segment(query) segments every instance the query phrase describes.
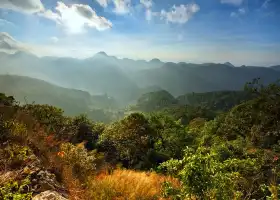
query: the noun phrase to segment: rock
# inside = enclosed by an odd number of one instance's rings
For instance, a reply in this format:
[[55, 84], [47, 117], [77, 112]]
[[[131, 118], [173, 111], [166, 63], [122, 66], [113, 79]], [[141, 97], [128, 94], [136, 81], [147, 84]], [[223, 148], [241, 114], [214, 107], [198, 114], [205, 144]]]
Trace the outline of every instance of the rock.
[[34, 192], [40, 192], [48, 190], [57, 190], [63, 188], [61, 184], [57, 182], [56, 177], [55, 175], [45, 170], [40, 170], [36, 172], [31, 174], [31, 178], [32, 190]]
[[57, 192], [48, 190], [48, 191], [43, 192], [33, 197], [32, 200], [68, 200], [65, 198]]

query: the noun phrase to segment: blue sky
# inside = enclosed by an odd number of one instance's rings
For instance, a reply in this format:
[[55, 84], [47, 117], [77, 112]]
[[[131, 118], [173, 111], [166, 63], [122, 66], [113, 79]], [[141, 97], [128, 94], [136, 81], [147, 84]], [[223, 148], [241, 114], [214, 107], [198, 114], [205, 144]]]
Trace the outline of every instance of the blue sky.
[[180, 61], [200, 63], [207, 62], [231, 62], [237, 65], [259, 65], [266, 66], [280, 64], [280, 0], [274, 0], [59, 0], [28, 0], [24, 1], [10, 0], [0, 0], [0, 32], [6, 32], [25, 48], [40, 56], [50, 55], [55, 56], [66, 56], [83, 58], [91, 56], [100, 51], [104, 51], [112, 55], [137, 59], [148, 59], [157, 58], [167, 61]]

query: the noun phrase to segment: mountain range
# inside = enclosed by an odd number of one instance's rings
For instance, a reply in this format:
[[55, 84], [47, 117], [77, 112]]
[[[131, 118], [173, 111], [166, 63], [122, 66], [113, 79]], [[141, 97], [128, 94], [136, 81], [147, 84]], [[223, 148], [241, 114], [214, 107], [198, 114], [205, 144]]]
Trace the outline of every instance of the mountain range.
[[236, 67], [228, 62], [223, 64], [211, 63], [200, 64], [164, 62], [158, 59], [153, 59], [149, 61], [142, 60], [122, 59], [108, 55], [104, 52], [100, 52], [86, 59], [80, 59], [61, 57], [39, 57], [33, 54], [18, 48], [13, 42], [11, 38], [5, 37], [0, 44], [1, 49], [6, 43], [10, 45], [10, 50], [18, 50], [14, 53], [1, 51], [0, 56], [1, 63], [0, 66], [0, 74], [25, 76], [43, 80], [62, 87], [86, 91], [91, 94], [98, 95], [107, 95], [116, 99], [122, 105], [126, 105], [137, 100], [142, 93], [158, 90], [166, 90], [176, 97], [187, 93], [232, 90], [241, 90], [246, 82], [250, 81], [255, 78], [260, 78], [264, 84], [278, 80], [280, 77], [280, 66], [265, 67], [249, 66]]

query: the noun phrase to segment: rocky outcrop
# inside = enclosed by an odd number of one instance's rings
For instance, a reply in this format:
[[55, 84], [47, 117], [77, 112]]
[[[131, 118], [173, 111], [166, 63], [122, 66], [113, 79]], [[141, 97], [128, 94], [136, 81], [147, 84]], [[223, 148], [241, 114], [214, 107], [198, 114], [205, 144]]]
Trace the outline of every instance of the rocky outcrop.
[[32, 200], [68, 200], [62, 196], [58, 193], [57, 192], [48, 190], [48, 191], [43, 192], [33, 197]]
[[29, 177], [30, 183], [28, 186], [28, 192], [32, 192], [35, 200], [65, 200], [68, 196], [66, 190], [61, 183], [57, 181], [56, 175], [52, 173], [42, 166], [41, 162], [35, 155], [31, 155], [26, 161], [25, 165], [20, 169], [12, 171], [6, 171], [0, 172], [0, 185], [10, 182], [23, 180], [24, 178]]
[[54, 191], [62, 191], [64, 190], [62, 185], [57, 181], [56, 176], [44, 168], [41, 164], [40, 160], [34, 155], [28, 159], [30, 160], [30, 161], [27, 166], [26, 166], [22, 169], [21, 174], [24, 178], [24, 176], [28, 176], [30, 177], [31, 185], [30, 189], [33, 194], [38, 194], [45, 191], [49, 190]]

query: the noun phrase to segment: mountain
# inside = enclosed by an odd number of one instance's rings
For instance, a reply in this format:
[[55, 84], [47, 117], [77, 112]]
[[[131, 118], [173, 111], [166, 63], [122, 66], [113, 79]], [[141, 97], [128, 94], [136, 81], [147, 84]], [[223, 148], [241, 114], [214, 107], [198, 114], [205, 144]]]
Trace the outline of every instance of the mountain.
[[144, 70], [140, 71], [134, 78], [137, 83], [139, 87], [147, 87], [151, 86], [156, 85], [169, 92], [173, 95], [177, 96], [188, 93], [197, 92], [224, 91], [222, 90], [242, 90], [245, 84], [255, 78], [261, 78], [262, 82], [265, 84], [275, 81], [280, 78], [280, 72], [276, 72], [271, 68], [247, 66], [245, 67], [230, 67], [224, 64], [187, 64], [165, 63], [162, 68]]
[[234, 65], [229, 62], [227, 62], [223, 64], [226, 65], [230, 67], [236, 67]]
[[0, 91], [9, 95], [13, 96], [22, 103], [30, 103], [34, 102], [38, 104], [48, 104], [52, 105], [57, 106], [63, 109], [69, 114], [73, 114], [82, 113], [86, 111], [91, 103], [91, 97], [89, 93], [83, 91], [72, 89], [63, 88], [49, 83], [44, 81], [32, 78], [22, 76], [8, 75], [0, 75]]
[[5, 59], [1, 59], [0, 74], [9, 74], [27, 76], [40, 79], [65, 87], [83, 90], [85, 90], [93, 94], [107, 94], [125, 102], [129, 101], [138, 89], [138, 86], [126, 74], [106, 57], [105, 59], [88, 59], [82, 60], [71, 58], [59, 58], [49, 57], [41, 58], [22, 52], [15, 53], [17, 54], [6, 55]]
[[162, 90], [158, 90], [160, 91], [151, 92], [141, 95], [141, 96], [137, 101], [136, 105], [132, 107], [132, 110], [137, 110], [147, 112], [149, 112], [162, 109], [169, 106], [178, 104], [178, 100], [176, 100], [168, 91]]
[[174, 96], [179, 96], [187, 93], [232, 90], [241, 90], [246, 82], [250, 81], [255, 78], [261, 78], [262, 82], [267, 83], [273, 82], [280, 78], [280, 70], [277, 66], [271, 67], [258, 67], [252, 66], [234, 67], [229, 63], [221, 64], [211, 63], [197, 64], [181, 62], [180, 63], [168, 62], [164, 63], [158, 59], [153, 59], [149, 61], [128, 59], [128, 58], [121, 59], [108, 55], [104, 52], [100, 52], [87, 59], [79, 59], [63, 57], [44, 57], [40, 58], [25, 51], [18, 51], [14, 54], [0, 53], [0, 74], [8, 74], [32, 77], [46, 81], [62, 87], [77, 89], [86, 91], [93, 95], [107, 95], [117, 100], [120, 106], [125, 106], [137, 100], [144, 91], [151, 92], [156, 91], [159, 89], [151, 90], [153, 88], [158, 88], [161, 90], [166, 90]]
[[14, 96], [20, 103], [30, 103], [34, 102], [37, 104], [48, 104], [62, 108], [67, 114], [71, 115], [75, 115], [87, 112], [93, 109], [113, 109], [117, 107], [117, 104], [114, 99], [107, 96], [101, 95], [91, 95], [87, 92], [79, 90], [64, 88], [41, 80], [28, 77], [12, 75], [0, 75], [0, 89], [1, 93], [5, 93], [8, 95]]
[[269, 67], [275, 70], [280, 71], [280, 65], [275, 65], [277, 66], [273, 66]]
[[178, 104], [182, 105], [199, 106], [203, 106], [211, 109], [212, 110], [221, 110], [226, 111], [239, 104], [243, 102], [248, 100], [253, 99], [253, 95], [245, 91], [219, 91], [215, 92], [197, 93], [190, 93], [177, 97]]

